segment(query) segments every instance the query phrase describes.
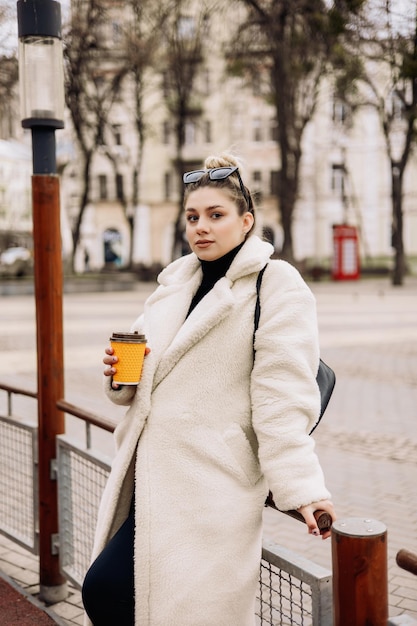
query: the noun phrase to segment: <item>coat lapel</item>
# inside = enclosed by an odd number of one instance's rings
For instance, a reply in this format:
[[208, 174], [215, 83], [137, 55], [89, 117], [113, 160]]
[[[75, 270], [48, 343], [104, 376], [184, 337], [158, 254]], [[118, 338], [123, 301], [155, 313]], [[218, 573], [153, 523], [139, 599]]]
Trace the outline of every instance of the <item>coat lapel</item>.
[[201, 282], [202, 275], [200, 263], [195, 255], [191, 254], [176, 260], [162, 272], [159, 278], [160, 286], [149, 299], [145, 307], [145, 332], [149, 332], [152, 342], [151, 348], [153, 353], [155, 365], [154, 388], [166, 377], [182, 356], [228, 315], [235, 302], [235, 297], [231, 287], [236, 280], [250, 273], [259, 271], [267, 261], [273, 251], [272, 246], [255, 236], [251, 236], [239, 252], [225, 276], [219, 280], [199, 303], [190, 315], [186, 318], [191, 301]]
[[[147, 302], [145, 306], [145, 312], [146, 326], [145, 331], [151, 338], [151, 342], [150, 347], [157, 363], [168, 348], [183, 324], [194, 292], [197, 288], [200, 280], [198, 279], [190, 284], [168, 287], [161, 291], [159, 298]], [[196, 282], [195, 289], [192, 283]]]
[[[174, 331], [171, 341], [162, 355], [155, 372], [154, 381], [154, 389], [165, 378], [183, 355], [196, 343], [200, 340], [229, 313], [236, 299], [231, 290], [231, 282], [227, 277], [223, 277], [215, 285], [206, 296], [202, 299], [189, 316], [185, 319], [192, 296], [188, 299], [185, 307], [181, 306], [182, 324], [176, 315], [176, 329], [170, 328]], [[173, 308], [173, 303], [167, 303], [167, 313], [169, 316]], [[184, 291], [182, 290], [180, 301], [184, 302]]]

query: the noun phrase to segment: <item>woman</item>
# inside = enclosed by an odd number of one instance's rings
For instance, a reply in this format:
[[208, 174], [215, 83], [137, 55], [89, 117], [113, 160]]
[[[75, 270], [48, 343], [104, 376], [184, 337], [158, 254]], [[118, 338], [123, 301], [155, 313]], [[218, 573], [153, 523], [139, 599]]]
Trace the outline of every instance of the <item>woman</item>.
[[[319, 359], [318, 337], [314, 297], [296, 270], [284, 261], [269, 261], [274, 248], [254, 235], [254, 210], [251, 195], [243, 183], [234, 157], [207, 158], [204, 170], [184, 174], [186, 233], [192, 253], [173, 262], [158, 276], [159, 286], [145, 303], [144, 312], [132, 328], [146, 335], [150, 348], [138, 388], [119, 387], [111, 381], [118, 365], [110, 347], [105, 351], [107, 394], [113, 402], [130, 407], [115, 433], [117, 452], [99, 512], [94, 555], [100, 555], [87, 575], [83, 592], [86, 609], [95, 626], [129, 624], [159, 626], [252, 626], [261, 552], [262, 512], [269, 488], [281, 510], [299, 509], [311, 534], [320, 534], [313, 514], [318, 508], [328, 511], [334, 520], [334, 512], [309, 432], [320, 415], [320, 396], [315, 378]], [[262, 313], [254, 344], [253, 337], [257, 274], [268, 262], [261, 289]], [[114, 617], [108, 617], [115, 598], [119, 600]]]

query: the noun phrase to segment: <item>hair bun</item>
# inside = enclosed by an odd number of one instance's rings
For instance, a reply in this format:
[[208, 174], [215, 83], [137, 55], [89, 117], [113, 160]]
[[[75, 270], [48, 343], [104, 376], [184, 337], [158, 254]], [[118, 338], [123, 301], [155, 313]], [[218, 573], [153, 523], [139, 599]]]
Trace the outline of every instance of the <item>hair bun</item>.
[[220, 167], [232, 167], [239, 166], [239, 161], [232, 155], [227, 153], [223, 153], [217, 156], [210, 156], [205, 159], [204, 165], [205, 169], [212, 169]]

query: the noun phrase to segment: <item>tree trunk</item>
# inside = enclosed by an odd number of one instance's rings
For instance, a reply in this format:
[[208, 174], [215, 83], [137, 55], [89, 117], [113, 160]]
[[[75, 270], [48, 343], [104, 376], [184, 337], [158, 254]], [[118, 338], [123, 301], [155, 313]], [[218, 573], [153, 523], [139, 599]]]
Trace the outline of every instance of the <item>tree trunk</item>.
[[280, 142], [281, 153], [283, 156], [281, 160], [282, 165], [278, 195], [282, 229], [283, 229], [283, 244], [280, 257], [292, 264], [295, 264], [295, 260], [293, 242], [293, 218], [298, 186], [298, 169], [300, 155], [290, 151], [287, 140]]
[[402, 174], [396, 170], [398, 166], [394, 165], [392, 173], [392, 204], [393, 218], [392, 243], [395, 251], [394, 258], [394, 266], [392, 276], [392, 284], [396, 286], [402, 286], [406, 270], [406, 263], [403, 238], [403, 223], [402, 200], [402, 185], [403, 179]]
[[75, 223], [72, 228], [72, 235], [73, 247], [71, 259], [72, 272], [75, 272], [75, 257], [80, 239], [81, 227], [82, 222], [85, 209], [88, 203], [90, 188], [90, 168], [92, 155], [90, 154], [84, 155], [85, 163], [84, 163], [82, 180], [83, 182], [83, 190], [81, 198], [80, 208]]
[[176, 170], [179, 194], [177, 209], [177, 213], [174, 225], [174, 230], [172, 246], [172, 261], [182, 255], [183, 251], [183, 235], [182, 220], [184, 200], [184, 187], [182, 178], [184, 169], [183, 147], [185, 142], [185, 128], [186, 116], [184, 112], [185, 107], [181, 107], [177, 114], [178, 118], [176, 128]]

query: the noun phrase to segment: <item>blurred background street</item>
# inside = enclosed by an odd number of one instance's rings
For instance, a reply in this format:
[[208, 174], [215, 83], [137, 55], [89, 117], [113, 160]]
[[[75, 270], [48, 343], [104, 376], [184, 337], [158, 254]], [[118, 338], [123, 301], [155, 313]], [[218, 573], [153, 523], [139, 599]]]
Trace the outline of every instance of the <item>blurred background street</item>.
[[[340, 282], [317, 282], [310, 285], [317, 299], [322, 356], [336, 371], [337, 381], [335, 392], [321, 424], [315, 433], [317, 448], [339, 518], [360, 517], [380, 520], [388, 529], [390, 616], [405, 613], [417, 619], [417, 580], [396, 566], [395, 556], [400, 547], [417, 552], [417, 426], [417, 278], [408, 278], [403, 287], [393, 287], [387, 278]], [[111, 405], [102, 392], [102, 356], [111, 332], [127, 330], [141, 311], [144, 300], [155, 286], [149, 283], [138, 283], [132, 291], [66, 294], [64, 299], [65, 369], [65, 400], [98, 414], [116, 420], [123, 414], [124, 408]], [[36, 390], [36, 348], [35, 305], [33, 295], [2, 297], [0, 312], [0, 382]], [[303, 525], [273, 510], [265, 510], [265, 536], [330, 569], [331, 565], [331, 543], [308, 536]], [[14, 415], [36, 419], [36, 405], [29, 397], [14, 400]], [[108, 455], [112, 455], [112, 438], [106, 433], [94, 434], [93, 444]], [[81, 427], [71, 418], [67, 418], [67, 431], [78, 437]], [[0, 411], [6, 412], [6, 394], [1, 394]]]

